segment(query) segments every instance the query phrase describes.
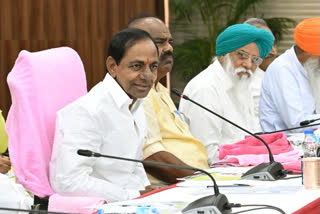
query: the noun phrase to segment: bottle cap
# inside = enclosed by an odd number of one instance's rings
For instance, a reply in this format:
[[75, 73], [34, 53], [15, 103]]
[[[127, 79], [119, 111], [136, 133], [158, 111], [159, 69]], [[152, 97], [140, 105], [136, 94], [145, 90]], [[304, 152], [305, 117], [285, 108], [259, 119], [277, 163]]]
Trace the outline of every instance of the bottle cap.
[[313, 134], [314, 133], [313, 130], [304, 130], [304, 134]]

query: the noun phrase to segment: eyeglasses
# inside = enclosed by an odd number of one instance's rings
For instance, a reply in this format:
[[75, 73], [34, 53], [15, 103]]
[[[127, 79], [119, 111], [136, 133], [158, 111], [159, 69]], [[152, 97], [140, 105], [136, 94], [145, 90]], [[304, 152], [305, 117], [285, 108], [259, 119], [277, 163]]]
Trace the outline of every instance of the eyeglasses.
[[239, 59], [244, 60], [249, 59], [249, 56], [251, 59], [252, 63], [253, 63], [257, 66], [258, 66], [262, 63], [263, 59], [257, 56], [252, 56], [250, 57], [251, 56], [247, 53], [241, 50], [239, 51], [236, 52], [236, 53]]

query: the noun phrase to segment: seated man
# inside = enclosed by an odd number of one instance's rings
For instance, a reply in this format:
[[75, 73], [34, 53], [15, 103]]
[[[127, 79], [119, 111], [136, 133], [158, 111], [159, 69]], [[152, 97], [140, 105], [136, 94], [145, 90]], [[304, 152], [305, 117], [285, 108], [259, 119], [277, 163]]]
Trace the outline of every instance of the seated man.
[[[254, 105], [249, 85], [252, 78], [253, 73], [270, 51], [272, 47], [274, 39], [271, 33], [266, 30], [257, 28], [251, 25], [245, 24], [237, 24], [229, 27], [220, 34], [216, 41], [216, 52], [217, 56], [211, 65], [191, 80], [187, 85], [184, 91], [184, 94], [220, 115], [248, 130], [254, 131], [259, 128], [254, 126]], [[217, 160], [218, 154], [217, 147], [222, 144], [233, 143], [242, 139], [247, 134], [229, 123], [221, 119], [188, 101], [181, 99], [180, 104], [180, 109], [190, 120], [190, 127], [192, 134], [203, 142], [207, 150], [210, 164]]]
[[[254, 104], [255, 127], [259, 127], [260, 131], [261, 130], [259, 120], [259, 105], [261, 90], [262, 80], [266, 70], [269, 65], [275, 58], [277, 54], [277, 50], [275, 44], [274, 44], [271, 50], [268, 55], [264, 58], [262, 62], [257, 68], [255, 72], [251, 81], [250, 87], [253, 98]], [[246, 23], [255, 26], [259, 28], [267, 30], [271, 33], [272, 33], [266, 22], [262, 19], [258, 18], [250, 18], [243, 23]]]
[[[24, 190], [23, 185], [15, 183], [15, 178], [12, 170], [11, 169], [11, 163], [9, 157], [2, 154], [5, 152], [7, 156], [8, 142], [8, 136], [5, 130], [5, 121], [2, 115], [0, 109], [0, 207], [7, 207], [21, 209], [30, 209], [33, 202], [33, 198], [29, 194], [28, 192]], [[4, 213], [6, 211], [1, 211], [0, 213]]]
[[9, 171], [11, 167], [11, 163], [8, 157], [1, 155], [6, 152], [8, 144], [8, 137], [5, 130], [5, 121], [1, 113], [1, 109], [0, 111], [0, 173], [5, 174]]
[[[155, 41], [159, 49], [160, 59], [156, 82], [145, 100], [144, 105], [145, 112], [148, 125], [148, 132], [146, 145], [144, 147], [144, 156], [145, 160], [177, 165], [184, 166], [190, 166], [203, 169], [209, 168], [207, 161], [207, 154], [205, 148], [200, 141], [194, 138], [190, 132], [187, 124], [176, 108], [166, 88], [159, 82], [166, 74], [172, 70], [173, 63], [172, 50], [173, 52], [172, 44], [173, 40], [168, 29], [162, 21], [156, 17], [146, 16], [139, 16], [132, 19], [128, 26], [141, 29], [147, 31]], [[192, 175], [194, 171], [162, 167], [145, 165], [151, 183], [175, 183], [177, 178]]]
[[[320, 89], [319, 85], [320, 77], [320, 30], [320, 17], [303, 20], [297, 25], [294, 31], [294, 39], [296, 44], [276, 59], [268, 68], [263, 80], [262, 85], [260, 103], [260, 110], [259, 115], [261, 127], [264, 132], [286, 129], [300, 126], [301, 121], [320, 118]], [[295, 130], [291, 132], [300, 132], [303, 130]]]
[[8, 172], [11, 168], [11, 164], [10, 159], [6, 156], [0, 155], [0, 173], [4, 174], [8, 173]]
[[58, 112], [56, 126], [56, 131], [52, 157], [50, 164], [50, 179], [53, 190], [60, 194], [83, 196], [91, 196], [104, 198], [107, 202], [132, 199], [152, 189], [149, 184], [143, 165], [138, 163], [119, 160], [90, 158], [77, 155], [77, 149], [86, 149], [104, 154], [135, 159], [142, 159], [142, 150], [147, 132], [145, 117], [141, 98], [146, 97], [156, 78], [159, 56], [157, 46], [147, 32], [137, 29], [125, 29], [116, 34], [112, 39], [108, 49], [106, 64], [108, 73], [103, 81], [97, 84], [89, 93], [70, 104]]

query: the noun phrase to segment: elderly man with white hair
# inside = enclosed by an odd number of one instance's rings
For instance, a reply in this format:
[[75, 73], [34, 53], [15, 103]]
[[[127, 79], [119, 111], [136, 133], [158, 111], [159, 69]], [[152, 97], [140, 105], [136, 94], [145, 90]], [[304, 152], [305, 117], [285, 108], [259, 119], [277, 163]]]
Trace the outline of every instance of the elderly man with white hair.
[[[320, 18], [317, 17], [304, 20], [297, 25], [294, 31], [294, 39], [296, 44], [272, 62], [268, 68], [263, 80], [262, 84], [260, 102], [260, 110], [259, 115], [261, 127], [264, 132], [286, 129], [299, 126], [301, 121], [320, 118], [320, 88], [319, 84], [320, 80]], [[302, 130], [293, 130], [293, 132], [298, 132]]]
[[[259, 29], [254, 26], [247, 24], [237, 24], [229, 27], [220, 34], [216, 41], [216, 57], [211, 65], [191, 80], [187, 85], [184, 91], [184, 94], [222, 116], [251, 131], [255, 131], [254, 122], [254, 105], [249, 85], [252, 78], [253, 73], [270, 51], [274, 42], [274, 38], [271, 33], [263, 29]], [[193, 135], [199, 139], [206, 147], [208, 153], [209, 165], [218, 159], [218, 146], [222, 144], [233, 143], [242, 139], [246, 133], [206, 111], [191, 103], [182, 99], [180, 103], [180, 110], [190, 119], [190, 128]]]

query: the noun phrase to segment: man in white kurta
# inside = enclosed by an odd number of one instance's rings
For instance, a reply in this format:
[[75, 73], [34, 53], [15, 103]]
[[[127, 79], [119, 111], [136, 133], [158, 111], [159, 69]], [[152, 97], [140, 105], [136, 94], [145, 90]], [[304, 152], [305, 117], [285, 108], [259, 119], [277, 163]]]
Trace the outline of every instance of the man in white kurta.
[[[294, 37], [296, 44], [276, 59], [268, 68], [262, 84], [260, 104], [260, 123], [263, 131], [267, 132], [297, 127], [299, 127], [301, 122], [307, 120], [311, 120], [320, 118], [320, 89], [319, 85], [320, 77], [320, 18], [318, 17], [304, 20], [297, 25], [294, 32]], [[302, 132], [303, 129], [290, 130], [290, 132]], [[319, 127], [310, 127], [317, 128]]]
[[[249, 89], [250, 81], [255, 70], [272, 48], [273, 41], [273, 37], [271, 33], [265, 30], [246, 24], [240, 24], [231, 26], [221, 33], [217, 39], [216, 50], [217, 56], [212, 64], [189, 82], [184, 90], [184, 94], [202, 105], [242, 127], [250, 131], [254, 131], [258, 128], [254, 126], [254, 105], [252, 96]], [[188, 101], [181, 99], [180, 104], [180, 110], [190, 119], [190, 127], [192, 134], [204, 144], [207, 150], [209, 165], [218, 160], [218, 145], [224, 144], [233, 143], [242, 139], [246, 133], [214, 115]]]
[[[253, 130], [254, 120], [253, 122], [254, 112], [253, 99], [250, 99], [252, 103], [248, 103], [248, 108], [246, 112], [243, 112], [239, 105], [240, 105], [239, 101], [235, 98], [235, 93], [232, 80], [226, 73], [217, 59], [216, 61], [189, 82], [183, 93], [195, 101], [224, 117], [229, 119], [233, 122], [249, 130]], [[218, 157], [218, 146], [222, 144], [232, 143], [243, 138], [247, 134], [229, 123], [196, 106], [188, 101], [180, 100], [180, 109], [190, 120], [190, 126], [192, 133], [198, 137], [202, 143], [204, 142], [210, 159], [208, 163], [213, 163]]]
[[136, 29], [125, 29], [114, 36], [109, 47], [106, 63], [108, 72], [104, 80], [91, 89], [89, 93], [70, 104], [58, 112], [56, 124], [56, 131], [52, 156], [50, 164], [50, 182], [55, 192], [65, 195], [100, 197], [109, 202], [132, 199], [147, 191], [150, 184], [141, 163], [106, 158], [84, 157], [77, 154], [78, 149], [89, 150], [103, 154], [133, 159], [142, 159], [142, 151], [147, 131], [144, 111], [141, 98], [146, 97], [155, 80], [158, 60], [158, 53], [156, 45], [147, 32]]
[[84, 148], [104, 154], [111, 154], [115, 156], [137, 159], [142, 159], [142, 150], [146, 133], [146, 128], [143, 108], [141, 108], [141, 100], [136, 101], [131, 110], [128, 109], [132, 101], [111, 76], [108, 73], [104, 80], [97, 85], [85, 96], [58, 112], [55, 141], [50, 174], [52, 187], [56, 190], [66, 192], [73, 191], [74, 193], [89, 196], [100, 196], [108, 200], [123, 200], [133, 198], [140, 195], [138, 189], [143, 190], [149, 183], [142, 165], [137, 163], [118, 160], [101, 158], [87, 158], [77, 155], [77, 150]]

